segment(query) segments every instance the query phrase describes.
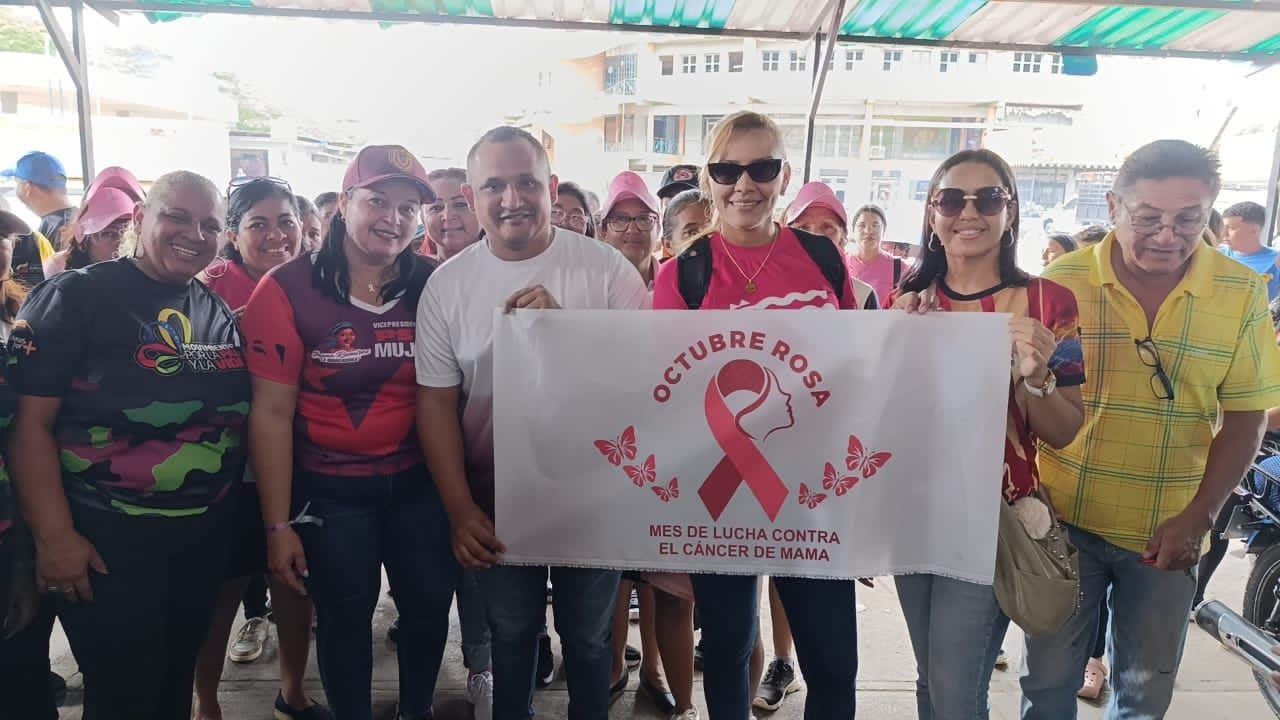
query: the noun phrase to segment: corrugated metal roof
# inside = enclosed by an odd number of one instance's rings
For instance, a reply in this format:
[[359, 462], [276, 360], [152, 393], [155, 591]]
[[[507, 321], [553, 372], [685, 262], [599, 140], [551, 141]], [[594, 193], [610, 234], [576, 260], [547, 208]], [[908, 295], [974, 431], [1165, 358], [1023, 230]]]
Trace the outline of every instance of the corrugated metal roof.
[[[1280, 55], [1280, 0], [1166, 0], [1091, 4], [1084, 0], [848, 0], [839, 30], [844, 38], [939, 44], [975, 44], [995, 47], [1214, 56], [1270, 60]], [[427, 21], [564, 26], [569, 28], [720, 33], [805, 38], [812, 33], [835, 3], [825, 0], [96, 0], [94, 7], [122, 11], [142, 11], [167, 20], [176, 13], [227, 12], [346, 18], [368, 17], [383, 21]], [[22, 4], [29, 0], [0, 0], [0, 4]]]

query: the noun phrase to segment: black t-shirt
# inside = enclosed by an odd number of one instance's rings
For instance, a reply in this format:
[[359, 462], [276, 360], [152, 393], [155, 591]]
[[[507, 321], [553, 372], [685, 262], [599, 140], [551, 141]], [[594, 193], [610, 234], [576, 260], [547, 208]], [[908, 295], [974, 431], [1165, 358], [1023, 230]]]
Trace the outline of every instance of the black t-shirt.
[[[14, 516], [14, 496], [12, 490], [11, 479], [5, 461], [4, 455], [0, 453], [0, 548], [7, 542], [7, 534], [11, 527]], [[0, 372], [0, 444], [7, 445], [7, 432], [12, 420], [16, 403], [16, 399], [2, 372]], [[6, 346], [0, 345], [0, 363], [4, 363], [4, 359], [7, 355]], [[0, 618], [4, 616], [4, 611], [0, 609]], [[6, 568], [0, 567], [0, 572], [6, 572]]]
[[133, 514], [173, 516], [199, 514], [223, 497], [244, 468], [244, 436], [250, 398], [249, 378], [244, 361], [242, 340], [229, 307], [208, 288], [194, 280], [183, 286], [162, 284], [147, 277], [131, 259], [125, 258], [63, 273], [35, 287], [23, 307], [9, 340], [10, 382], [16, 394], [63, 399], [55, 429], [68, 500], [85, 506]]
[[55, 250], [61, 250], [66, 246], [62, 241], [61, 234], [63, 227], [68, 223], [75, 212], [75, 208], [69, 207], [42, 216], [39, 232], [48, 240]]
[[40, 253], [40, 245], [39, 241], [34, 233], [16, 236], [11, 262], [12, 277], [27, 288], [31, 288], [44, 280], [43, 265], [43, 260]]

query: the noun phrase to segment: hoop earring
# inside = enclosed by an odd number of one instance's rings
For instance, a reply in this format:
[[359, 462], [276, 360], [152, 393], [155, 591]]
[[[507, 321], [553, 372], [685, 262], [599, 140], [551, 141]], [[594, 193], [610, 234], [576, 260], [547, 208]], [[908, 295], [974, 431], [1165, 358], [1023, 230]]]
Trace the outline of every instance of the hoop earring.
[[1012, 233], [1011, 229], [1006, 229], [1005, 234], [1009, 241], [1002, 243], [1007, 247], [1011, 247], [1015, 244], [1015, 239]]
[[940, 240], [936, 234], [932, 232], [927, 245], [928, 249], [932, 252], [938, 252], [941, 248]]

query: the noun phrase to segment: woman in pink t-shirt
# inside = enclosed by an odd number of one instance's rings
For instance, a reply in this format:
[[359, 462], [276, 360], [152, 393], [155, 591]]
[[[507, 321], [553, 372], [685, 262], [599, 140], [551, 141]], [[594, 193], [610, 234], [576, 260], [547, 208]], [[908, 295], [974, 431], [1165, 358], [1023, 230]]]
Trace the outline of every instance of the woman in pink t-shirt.
[[887, 227], [887, 219], [884, 211], [876, 205], [864, 205], [853, 214], [853, 239], [854, 251], [850, 257], [849, 265], [853, 276], [871, 285], [877, 293], [881, 307], [890, 307], [889, 298], [902, 278], [911, 267], [907, 262], [884, 251], [882, 247], [884, 233]]
[[[841, 255], [828, 239], [779, 225], [771, 220], [777, 200], [785, 191], [791, 175], [781, 131], [769, 117], [744, 111], [723, 118], [711, 132], [709, 161], [701, 174], [702, 192], [713, 200], [714, 214], [710, 228], [658, 271], [654, 294], [654, 309], [856, 309], [856, 302]], [[790, 618], [807, 689], [806, 718], [853, 718], [857, 662], [856, 601], [853, 581], [778, 577], [777, 589]], [[751, 704], [749, 661], [757, 637], [758, 580], [752, 576], [705, 574], [691, 576], [697, 605], [702, 608], [704, 684], [708, 710], [713, 718], [748, 718]], [[779, 423], [789, 423], [789, 405], [775, 401], [773, 417], [762, 418], [765, 436]], [[787, 394], [770, 392], [777, 386], [766, 368], [763, 408], [772, 394], [784, 400]], [[699, 267], [705, 284], [695, 287], [688, 282], [691, 267]], [[837, 285], [829, 277], [841, 278]]]

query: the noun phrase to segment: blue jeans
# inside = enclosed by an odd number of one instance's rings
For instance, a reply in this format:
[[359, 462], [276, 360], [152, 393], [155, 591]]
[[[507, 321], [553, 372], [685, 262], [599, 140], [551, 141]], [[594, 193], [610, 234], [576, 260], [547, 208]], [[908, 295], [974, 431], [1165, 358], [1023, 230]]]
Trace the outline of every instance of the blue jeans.
[[337, 720], [371, 720], [372, 620], [381, 589], [381, 569], [384, 565], [400, 612], [398, 646], [400, 714], [411, 719], [431, 717], [434, 690], [448, 635], [450, 607], [460, 571], [452, 552], [451, 531], [434, 483], [423, 466], [389, 476], [361, 477], [335, 477], [299, 472], [294, 480], [293, 503], [295, 511], [310, 502], [308, 513], [323, 522], [296, 526], [306, 551], [309, 573], [307, 586], [317, 613], [316, 655], [327, 700]]
[[1070, 539], [1079, 550], [1082, 599], [1081, 610], [1056, 633], [1028, 639], [1021, 685], [1023, 691], [1022, 720], [1073, 720], [1076, 716], [1076, 695], [1084, 666], [1094, 645], [1102, 605], [1110, 588], [1112, 693], [1105, 716], [1109, 720], [1156, 720], [1163, 718], [1171, 701], [1188, 626], [1188, 618], [1196, 588], [1195, 568], [1181, 571], [1161, 571], [1143, 564], [1138, 553], [1122, 549], [1091, 533], [1068, 526]]
[[992, 587], [931, 574], [896, 576], [895, 582], [917, 664], [917, 704], [919, 720], [986, 720], [989, 716], [988, 694], [993, 667], [1009, 624], [1009, 618], [1000, 610]]
[[[854, 581], [822, 580], [785, 577], [774, 577], [791, 628], [799, 662], [807, 686], [805, 720], [851, 720], [855, 714], [855, 693], [858, 662], [855, 587]], [[753, 576], [694, 574], [691, 578], [702, 627], [704, 675], [704, 688], [710, 720], [739, 720], [750, 716], [749, 661], [758, 633], [758, 579]]]
[[[610, 696], [612, 641], [612, 615], [621, 573], [617, 571], [574, 568], [552, 567], [550, 573], [553, 586], [553, 614], [564, 652], [564, 666], [569, 693], [568, 720], [607, 720]], [[533, 717], [532, 700], [534, 688], [539, 635], [545, 624], [548, 568], [501, 565], [476, 573], [488, 613], [493, 658], [494, 688], [493, 719], [498, 720], [526, 720]]]
[[485, 602], [475, 570], [464, 569], [456, 592], [461, 638], [462, 654], [465, 667], [472, 673], [477, 673], [491, 670], [491, 638]]

